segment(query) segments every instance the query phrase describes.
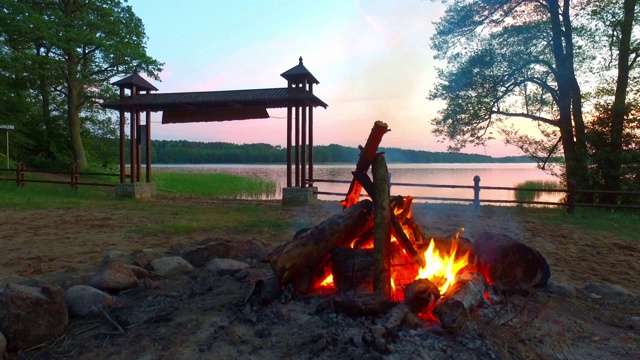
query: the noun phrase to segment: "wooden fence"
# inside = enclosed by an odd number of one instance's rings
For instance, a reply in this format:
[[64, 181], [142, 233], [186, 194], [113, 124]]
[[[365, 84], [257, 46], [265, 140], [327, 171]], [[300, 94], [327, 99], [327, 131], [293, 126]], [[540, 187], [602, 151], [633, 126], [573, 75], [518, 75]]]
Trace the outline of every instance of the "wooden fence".
[[[619, 191], [609, 191], [587, 190], [576, 189], [575, 184], [570, 181], [567, 189], [561, 189], [553, 190], [538, 188], [526, 189], [521, 191], [539, 192], [542, 193], [565, 193], [564, 200], [560, 202], [538, 201], [507, 200], [493, 199], [480, 199], [481, 190], [490, 190], [517, 191], [521, 189], [510, 187], [480, 186], [480, 178], [477, 174], [473, 180], [473, 185], [420, 184], [416, 183], [390, 183], [390, 187], [397, 186], [435, 188], [460, 189], [472, 189], [474, 193], [473, 198], [457, 198], [412, 196], [417, 200], [428, 200], [442, 202], [471, 202], [476, 209], [482, 203], [493, 204], [502, 203], [526, 205], [562, 206], [567, 208], [568, 213], [572, 213], [576, 207], [591, 207], [604, 208], [633, 209], [640, 210], [640, 204], [604, 204], [584, 203], [576, 202], [578, 194], [614, 194], [620, 196], [640, 196], [640, 191], [631, 192]], [[312, 179], [306, 181], [310, 184], [319, 183], [338, 183], [351, 184], [350, 180]], [[340, 193], [317, 191], [316, 194], [322, 195], [345, 196], [346, 193]]]
[[[15, 182], [17, 186], [22, 187], [27, 183], [40, 183], [67, 184], [77, 190], [79, 186], [96, 186], [115, 187], [115, 183], [96, 182], [86, 181], [81, 181], [81, 176], [92, 176], [119, 177], [119, 174], [110, 173], [88, 172], [80, 172], [77, 165], [72, 165], [70, 172], [56, 171], [33, 170], [27, 169], [24, 163], [19, 163], [16, 169], [0, 168], [0, 181], [10, 181]], [[68, 176], [68, 180], [56, 179], [35, 179], [25, 178], [25, 174], [39, 174], [64, 175]], [[5, 176], [5, 173], [13, 173], [13, 176]]]

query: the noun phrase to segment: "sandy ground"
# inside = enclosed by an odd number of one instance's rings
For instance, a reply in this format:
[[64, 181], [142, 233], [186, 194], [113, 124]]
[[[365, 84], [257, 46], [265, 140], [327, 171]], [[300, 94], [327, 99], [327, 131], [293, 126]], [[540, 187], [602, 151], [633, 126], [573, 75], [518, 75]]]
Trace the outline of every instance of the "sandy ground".
[[[192, 276], [187, 279], [156, 279], [165, 283], [161, 294], [178, 293], [179, 301], [171, 302], [167, 296], [163, 309], [173, 309], [163, 318], [145, 321], [139, 326], [127, 328], [127, 336], [114, 335], [102, 318], [101, 327], [83, 331], [88, 325], [100, 323], [101, 319], [71, 321], [66, 339], [26, 353], [10, 354], [9, 358], [88, 358], [97, 359], [120, 358], [168, 359], [185, 358], [376, 358], [406, 354], [408, 358], [425, 358], [405, 350], [410, 339], [431, 336], [420, 333], [408, 333], [406, 340], [395, 338], [395, 350], [385, 355], [368, 348], [357, 338], [346, 344], [339, 338], [366, 325], [339, 318], [313, 318], [311, 306], [322, 299], [301, 300], [292, 305], [274, 304], [262, 310], [243, 311], [242, 304], [254, 281], [269, 270], [267, 264], [254, 264], [249, 278], [240, 281], [231, 277]], [[300, 208], [287, 208], [274, 201], [245, 202], [257, 206], [279, 218], [292, 220], [293, 227], [283, 232], [264, 231], [237, 233], [215, 229], [183, 235], [170, 235], [140, 231], [145, 227], [181, 217], [179, 212], [166, 211], [142, 214], [133, 207], [115, 204], [99, 208], [78, 208], [13, 211], [0, 211], [0, 285], [29, 278], [43, 279], [66, 287], [83, 281], [99, 264], [106, 251], [113, 250], [128, 252], [148, 248], [161, 249], [182, 248], [199, 243], [208, 238], [221, 238], [239, 242], [251, 239], [269, 248], [286, 241], [299, 228], [319, 223], [341, 209], [336, 202], [323, 202], [319, 205]], [[541, 292], [530, 299], [520, 299], [536, 316], [515, 327], [515, 320], [502, 328], [485, 328], [479, 338], [491, 344], [491, 351], [469, 350], [468, 357], [430, 350], [431, 358], [521, 358], [613, 359], [640, 358], [640, 331], [632, 327], [631, 317], [640, 317], [640, 302], [637, 296], [618, 294], [599, 295], [579, 293], [576, 298]], [[414, 207], [414, 217], [428, 235], [441, 236], [454, 234], [461, 228], [465, 228], [464, 236], [471, 239], [484, 231], [502, 232], [516, 238], [540, 251], [547, 258], [552, 270], [551, 282], [571, 285], [578, 289], [590, 283], [607, 283], [620, 286], [635, 295], [640, 295], [640, 243], [632, 243], [616, 236], [615, 231], [604, 234], [591, 233], [569, 226], [550, 226], [540, 219], [526, 218], [508, 209], [486, 207], [474, 212], [470, 207], [419, 204]], [[161, 208], [170, 208], [180, 203], [193, 204], [205, 211], [213, 207], [236, 206], [238, 202], [196, 198], [162, 196], [153, 204]], [[160, 298], [137, 290], [123, 296], [123, 304], [139, 304]], [[127, 323], [126, 315], [118, 320]], [[317, 347], [320, 339], [326, 346]], [[186, 296], [184, 287], [191, 287]]]

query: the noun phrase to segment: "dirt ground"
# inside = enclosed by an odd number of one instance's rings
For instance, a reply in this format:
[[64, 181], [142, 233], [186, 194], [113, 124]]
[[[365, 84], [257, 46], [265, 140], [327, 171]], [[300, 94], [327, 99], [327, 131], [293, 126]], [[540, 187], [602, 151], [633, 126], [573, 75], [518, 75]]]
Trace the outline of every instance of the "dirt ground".
[[[562, 289], [540, 289], [530, 296], [509, 298], [504, 305], [481, 309], [464, 332], [453, 334], [441, 333], [427, 326], [405, 326], [395, 333], [385, 335], [386, 344], [381, 347], [371, 346], [362, 335], [385, 319], [381, 317], [352, 318], [345, 315], [318, 311], [319, 304], [326, 300], [327, 295], [297, 296], [288, 305], [276, 302], [266, 306], [251, 306], [245, 301], [255, 282], [268, 276], [270, 267], [264, 262], [252, 262], [248, 277], [241, 279], [231, 276], [212, 276], [199, 269], [188, 275], [154, 279], [163, 285], [161, 289], [134, 289], [119, 295], [122, 305], [111, 314], [127, 333], [121, 335], [103, 318], [71, 319], [65, 335], [55, 341], [25, 352], [7, 354], [9, 359], [37, 358], [128, 359], [348, 359], [352, 358], [453, 359], [640, 359], [640, 243], [629, 242], [612, 234], [595, 234], [570, 226], [550, 226], [539, 219], [528, 218], [508, 209], [489, 207], [474, 212], [469, 206], [415, 204], [414, 217], [426, 235], [437, 236], [453, 235], [461, 228], [465, 228], [464, 236], [471, 239], [484, 231], [505, 233], [535, 248], [545, 256], [551, 268], [551, 281]], [[181, 217], [180, 212], [141, 215], [130, 207], [114, 206], [38, 210], [0, 211], [0, 286], [29, 279], [41, 279], [65, 287], [81, 283], [97, 268], [106, 252], [112, 250], [127, 252], [150, 248], [176, 252], [210, 238], [239, 242], [253, 240], [268, 249], [289, 239], [299, 228], [319, 223], [341, 210], [337, 202], [322, 202], [318, 205], [295, 208], [281, 206], [277, 201], [237, 201], [167, 196], [161, 196], [153, 206], [170, 208], [182, 202], [198, 206], [204, 211], [211, 208], [232, 207], [240, 203], [256, 206], [280, 219], [291, 220], [291, 228], [282, 232], [266, 230], [231, 233], [227, 230], [210, 230], [182, 235], [143, 232], [139, 228]], [[614, 284], [605, 290], [583, 289], [587, 284]]]

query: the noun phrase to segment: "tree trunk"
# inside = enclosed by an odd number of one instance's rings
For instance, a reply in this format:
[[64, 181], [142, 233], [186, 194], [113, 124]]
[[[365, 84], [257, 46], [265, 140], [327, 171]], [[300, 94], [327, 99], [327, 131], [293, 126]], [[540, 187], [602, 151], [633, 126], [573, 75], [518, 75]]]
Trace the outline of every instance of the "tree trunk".
[[77, 62], [76, 55], [72, 49], [68, 54], [67, 61], [67, 89], [68, 93], [67, 104], [67, 115], [70, 139], [70, 144], [75, 163], [82, 169], [86, 168], [87, 164], [87, 159], [81, 136], [80, 118], [79, 93], [80, 87], [77, 81]]
[[[611, 119], [608, 169], [605, 173], [604, 183], [607, 190], [621, 190], [621, 173], [623, 150], [623, 145], [622, 141], [624, 129], [624, 125], [626, 113], [626, 99], [629, 80], [629, 74], [631, 70], [630, 59], [631, 50], [630, 45], [637, 0], [624, 0], [623, 7], [624, 14], [622, 22], [620, 26], [620, 37], [618, 59], [618, 71], [612, 118]], [[612, 204], [616, 203], [616, 196], [613, 194], [607, 196], [604, 201]]]
[[[572, 102], [579, 94], [579, 87], [576, 86], [573, 62], [573, 57], [571, 23], [569, 11], [569, 0], [564, 0], [563, 9], [561, 13], [558, 0], [550, 0], [549, 5], [549, 12], [552, 30], [552, 51], [557, 72], [556, 79], [558, 90], [558, 97], [557, 102], [559, 113], [559, 126], [566, 165], [566, 181], [575, 180], [578, 188], [588, 188], [588, 171], [586, 157], [586, 151], [579, 151], [576, 138], [583, 143], [584, 137], [577, 136], [574, 132], [573, 121], [577, 121], [577, 127], [584, 131], [584, 126], [581, 109], [576, 109], [582, 104]], [[576, 115], [580, 118], [574, 119], [572, 115]]]

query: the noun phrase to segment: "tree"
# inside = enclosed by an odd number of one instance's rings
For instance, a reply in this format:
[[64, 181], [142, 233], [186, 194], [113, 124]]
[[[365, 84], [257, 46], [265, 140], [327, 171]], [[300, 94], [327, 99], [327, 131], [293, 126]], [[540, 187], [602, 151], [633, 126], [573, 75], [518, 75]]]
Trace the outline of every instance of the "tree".
[[[576, 51], [571, 13], [571, 2], [567, 0], [455, 0], [447, 9], [445, 14], [436, 25], [436, 31], [431, 40], [432, 48], [436, 51], [438, 59], [446, 60], [447, 66], [439, 71], [439, 82], [429, 96], [434, 100], [444, 100], [445, 106], [432, 121], [436, 135], [454, 141], [453, 149], [459, 149], [469, 144], [478, 145], [493, 137], [493, 129], [502, 132], [507, 141], [518, 146], [526, 153], [534, 155], [534, 151], [545, 150], [551, 154], [561, 145], [566, 164], [566, 178], [575, 180], [580, 188], [589, 187], [590, 181], [585, 126], [582, 110], [582, 93], [576, 77]], [[545, 137], [536, 140], [529, 135], [519, 132], [517, 127], [508, 127], [507, 120], [533, 120]]]
[[[0, 28], [16, 59], [26, 59], [38, 55], [47, 61], [42, 61], [50, 71], [48, 76], [43, 76], [43, 72], [33, 73], [45, 67], [36, 67], [24, 70], [24, 75], [37, 80], [38, 86], [31, 87], [32, 91], [39, 91], [42, 95], [54, 92], [61, 95], [65, 102], [65, 114], [69, 144], [75, 163], [84, 168], [88, 164], [82, 133], [88, 124], [82, 115], [90, 110], [95, 112], [98, 103], [109, 90], [109, 80], [114, 77], [129, 74], [135, 71], [143, 72], [155, 79], [163, 64], [146, 55], [146, 37], [142, 21], [135, 15], [131, 7], [118, 0], [53, 0], [47, 1], [25, 0], [1, 0]], [[47, 98], [42, 97], [42, 111], [49, 109]], [[32, 44], [33, 48], [12, 46], [12, 44]], [[94, 115], [88, 119], [98, 119]]]
[[[591, 20], [600, 28], [605, 28], [609, 31], [601, 32], [592, 40], [603, 49], [608, 49], [600, 59], [598, 74], [604, 74], [596, 91], [596, 112], [590, 133], [595, 166], [603, 189], [614, 190], [629, 190], [629, 182], [636, 172], [638, 156], [636, 143], [629, 139], [638, 139], [639, 134], [632, 132], [637, 126], [638, 100], [636, 91], [630, 91], [630, 87], [634, 90], [639, 84], [635, 72], [640, 54], [640, 43], [634, 35], [634, 26], [636, 19], [637, 0], [624, 0], [623, 2], [615, 1], [587, 1], [585, 7], [589, 12]], [[610, 194], [603, 199], [610, 204], [617, 201], [615, 195]]]

